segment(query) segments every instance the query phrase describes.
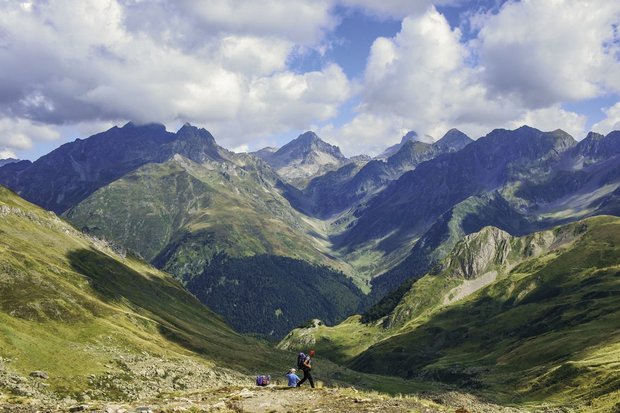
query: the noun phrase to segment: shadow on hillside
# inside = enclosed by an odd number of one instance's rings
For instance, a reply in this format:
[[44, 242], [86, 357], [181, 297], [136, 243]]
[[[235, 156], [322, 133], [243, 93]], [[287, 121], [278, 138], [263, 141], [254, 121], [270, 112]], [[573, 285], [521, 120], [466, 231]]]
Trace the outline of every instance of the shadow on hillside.
[[[208, 310], [176, 281], [169, 277], [162, 277], [139, 272], [127, 265], [101, 252], [90, 249], [81, 249], [70, 252], [67, 256], [73, 269], [87, 278], [96, 297], [107, 303], [129, 309], [127, 317], [137, 328], [152, 333], [157, 333], [166, 340], [189, 351], [240, 369], [253, 365], [268, 365], [269, 355], [265, 353], [266, 348], [256, 346], [256, 343], [236, 333], [217, 315]], [[248, 352], [248, 348], [252, 348], [254, 352]]]
[[154, 310], [152, 307], [159, 307], [159, 303], [152, 299], [156, 298], [149, 295], [155, 286], [164, 290], [159, 294], [170, 294], [171, 284], [155, 277], [151, 279], [122, 263], [99, 251], [88, 249], [70, 251], [67, 256], [73, 269], [89, 279], [91, 287], [103, 301], [110, 302], [119, 301], [123, 298], [146, 309]]

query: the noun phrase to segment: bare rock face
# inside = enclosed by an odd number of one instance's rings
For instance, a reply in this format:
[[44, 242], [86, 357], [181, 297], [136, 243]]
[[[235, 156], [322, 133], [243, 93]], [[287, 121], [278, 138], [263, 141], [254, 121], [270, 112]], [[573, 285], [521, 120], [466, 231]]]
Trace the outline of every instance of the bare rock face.
[[455, 248], [453, 254], [447, 259], [446, 266], [448, 269], [452, 270], [454, 274], [467, 279], [472, 279], [489, 270], [491, 266], [498, 265], [504, 265], [512, 249], [510, 241], [513, 238], [506, 232], [494, 227], [487, 227], [477, 233], [466, 236]]

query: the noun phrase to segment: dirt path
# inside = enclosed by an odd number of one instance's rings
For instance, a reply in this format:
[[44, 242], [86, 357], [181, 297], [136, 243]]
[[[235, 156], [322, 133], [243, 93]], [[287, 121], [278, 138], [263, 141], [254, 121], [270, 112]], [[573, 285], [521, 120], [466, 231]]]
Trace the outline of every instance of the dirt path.
[[231, 407], [237, 411], [250, 413], [277, 412], [379, 412], [389, 413], [406, 412], [436, 413], [450, 411], [431, 402], [423, 402], [414, 398], [392, 398], [376, 394], [361, 394], [351, 389], [326, 389], [269, 388], [250, 391], [248, 397], [235, 401]]

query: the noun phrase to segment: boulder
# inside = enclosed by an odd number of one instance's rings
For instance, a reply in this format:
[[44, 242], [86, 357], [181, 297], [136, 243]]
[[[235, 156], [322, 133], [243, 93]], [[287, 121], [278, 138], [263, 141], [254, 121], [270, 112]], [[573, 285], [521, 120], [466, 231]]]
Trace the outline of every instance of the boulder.
[[48, 379], [49, 377], [48, 373], [47, 373], [43, 371], [34, 371], [30, 373], [30, 375], [31, 377], [43, 379]]

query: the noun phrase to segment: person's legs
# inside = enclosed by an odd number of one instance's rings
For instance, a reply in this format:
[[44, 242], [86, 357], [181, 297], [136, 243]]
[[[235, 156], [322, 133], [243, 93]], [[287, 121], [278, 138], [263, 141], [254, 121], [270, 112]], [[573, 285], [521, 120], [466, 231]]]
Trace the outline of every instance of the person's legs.
[[304, 375], [302, 379], [298, 382], [297, 387], [299, 387], [307, 380], [308, 380], [309, 371], [307, 369], [303, 369], [303, 371]]
[[309, 369], [307, 373], [307, 378], [310, 383], [311, 387], [313, 388], [315, 387], [313, 378]]

